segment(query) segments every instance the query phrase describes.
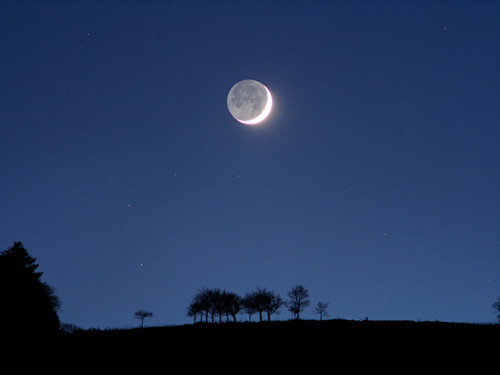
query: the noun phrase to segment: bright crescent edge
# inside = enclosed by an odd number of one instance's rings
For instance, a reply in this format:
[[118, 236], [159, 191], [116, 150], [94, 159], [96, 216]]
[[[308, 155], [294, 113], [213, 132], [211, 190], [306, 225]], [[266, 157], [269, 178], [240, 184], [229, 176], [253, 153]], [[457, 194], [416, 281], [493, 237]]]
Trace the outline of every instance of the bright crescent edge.
[[240, 122], [244, 124], [251, 125], [257, 124], [261, 122], [267, 118], [271, 111], [272, 107], [272, 97], [270, 92], [266, 86], [263, 87], [267, 90], [266, 91], [268, 99], [265, 107], [261, 114], [254, 118], [254, 119], [246, 121], [238, 120]]

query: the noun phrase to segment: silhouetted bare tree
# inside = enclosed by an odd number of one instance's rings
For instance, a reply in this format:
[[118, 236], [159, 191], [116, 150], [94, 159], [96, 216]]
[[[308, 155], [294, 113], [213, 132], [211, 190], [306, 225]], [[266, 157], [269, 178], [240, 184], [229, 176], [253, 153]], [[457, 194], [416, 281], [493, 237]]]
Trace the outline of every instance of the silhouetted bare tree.
[[248, 320], [251, 321], [251, 318], [253, 314], [257, 312], [256, 307], [255, 307], [257, 302], [254, 300], [255, 298], [254, 292], [250, 293], [246, 293], [242, 300], [242, 304], [243, 310], [248, 316]]
[[271, 314], [273, 313], [271, 306], [272, 301], [273, 293], [269, 291], [264, 288], [258, 288], [254, 291], [246, 294], [244, 300], [244, 304], [245, 310], [249, 315], [249, 321], [252, 314], [257, 312], [259, 315], [259, 321], [262, 322], [263, 318], [263, 313], [267, 311], [272, 311]]
[[203, 320], [203, 316], [202, 303], [200, 296], [200, 292], [198, 291], [193, 298], [187, 309], [187, 316], [192, 317], [193, 317], [194, 323], [196, 323], [196, 319], [199, 314], [201, 322]]
[[266, 289], [257, 288], [257, 290], [253, 292], [253, 297], [254, 307], [257, 312], [258, 312], [259, 316], [259, 321], [262, 322], [262, 315], [264, 311], [265, 307], [267, 291]]
[[216, 315], [219, 319], [219, 323], [221, 323], [223, 318], [226, 314], [224, 299], [224, 292], [219, 288], [215, 288], [217, 289], [212, 289], [210, 292], [210, 299], [212, 307], [211, 312], [212, 310], [212, 323]]
[[500, 297], [498, 297], [496, 302], [494, 302], [492, 306], [497, 314], [497, 316], [496, 317], [498, 322], [500, 323]]
[[200, 305], [196, 299], [196, 294], [195, 297], [187, 308], [187, 313], [185, 314], [189, 317], [193, 317], [193, 323], [196, 323], [197, 316], [200, 315], [200, 320], [202, 320], [202, 311]]
[[214, 323], [215, 319], [216, 316], [219, 310], [220, 296], [220, 289], [208, 289], [206, 290], [207, 294], [207, 300], [209, 312], [211, 318], [211, 322]]
[[233, 319], [236, 323], [236, 316], [240, 311], [242, 307], [242, 301], [241, 297], [236, 294], [232, 292], [226, 291], [222, 291], [222, 301], [224, 314], [226, 315], [228, 321], [230, 315]]
[[205, 317], [205, 322], [208, 322], [208, 317], [211, 310], [210, 292], [207, 288], [203, 288], [198, 290], [188, 308], [188, 316], [193, 316], [195, 321], [198, 314], [200, 315], [200, 321], [203, 321], [203, 317]]
[[13, 246], [0, 253], [0, 306], [0, 324], [4, 324], [4, 331], [13, 329], [23, 331], [23, 333], [36, 332], [55, 332], [59, 330], [60, 322], [57, 312], [60, 308], [60, 302], [52, 287], [41, 281], [42, 272], [37, 272], [38, 265], [35, 258], [29, 255], [22, 242], [14, 242]]
[[327, 311], [328, 303], [320, 302], [318, 302], [315, 307], [315, 308], [313, 312], [315, 314], [319, 314], [320, 318], [320, 322], [322, 320], [323, 316], [328, 316]]
[[149, 311], [145, 310], [138, 310], [134, 315], [134, 316], [136, 319], [140, 319], [141, 323], [141, 328], [143, 328], [143, 322], [145, 318], [151, 318], [153, 317], [153, 313]]
[[274, 292], [270, 291], [264, 289], [261, 293], [262, 293], [262, 301], [263, 311], [267, 312], [267, 318], [270, 322], [272, 314], [279, 314], [279, 310], [284, 302], [278, 294], [274, 294]]
[[220, 323], [222, 319], [224, 316], [228, 322], [230, 315], [236, 322], [236, 316], [240, 311], [243, 305], [241, 297], [234, 293], [219, 288], [211, 289], [203, 288], [197, 292], [187, 309], [187, 316], [193, 317], [195, 324], [196, 322], [196, 317], [199, 316], [202, 322], [204, 316], [207, 323], [209, 315], [212, 323], [213, 323], [217, 316]]
[[208, 317], [212, 309], [211, 306], [211, 295], [210, 297], [211, 291], [206, 288], [201, 288], [196, 294], [188, 310], [188, 314], [193, 314], [189, 316], [195, 316], [200, 313], [200, 320], [203, 321], [203, 315], [205, 318], [205, 322], [208, 322]]
[[301, 285], [293, 286], [292, 287], [288, 294], [289, 299], [286, 303], [288, 310], [294, 315], [295, 319], [300, 319], [300, 314], [310, 303], [308, 290]]

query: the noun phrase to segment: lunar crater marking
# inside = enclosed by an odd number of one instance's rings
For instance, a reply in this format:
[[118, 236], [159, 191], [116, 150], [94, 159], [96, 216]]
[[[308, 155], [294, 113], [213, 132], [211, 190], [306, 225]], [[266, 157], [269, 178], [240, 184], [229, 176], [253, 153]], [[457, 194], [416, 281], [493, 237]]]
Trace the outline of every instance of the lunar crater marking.
[[228, 94], [227, 103], [229, 111], [236, 120], [246, 124], [256, 124], [264, 120], [270, 113], [272, 106], [272, 99], [269, 90], [259, 82], [254, 80], [243, 80], [234, 85]]

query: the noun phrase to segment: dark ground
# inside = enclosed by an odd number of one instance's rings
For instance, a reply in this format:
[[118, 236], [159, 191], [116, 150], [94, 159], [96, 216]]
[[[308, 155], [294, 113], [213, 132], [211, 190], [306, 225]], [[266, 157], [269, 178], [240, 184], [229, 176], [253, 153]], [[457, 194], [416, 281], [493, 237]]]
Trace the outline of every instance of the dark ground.
[[[399, 321], [354, 321], [333, 319], [329, 320], [222, 323], [202, 323], [172, 326], [125, 329], [83, 330], [50, 338], [38, 337], [34, 347], [38, 352], [42, 343], [46, 358], [57, 358], [58, 369], [88, 369], [94, 372], [110, 371], [114, 373], [130, 370], [175, 373], [198, 373], [233, 374], [237, 373], [280, 374], [318, 371], [345, 374], [373, 371], [387, 373], [449, 373], [457, 371], [475, 374], [491, 373], [491, 365], [497, 367], [500, 337], [500, 324], [483, 324]], [[30, 346], [25, 343], [18, 347], [28, 354]]]
[[229, 350], [257, 344], [261, 347], [303, 348], [346, 347], [358, 348], [366, 346], [384, 345], [388, 347], [414, 346], [418, 343], [424, 344], [428, 347], [441, 345], [452, 346], [456, 345], [475, 346], [491, 343], [492, 347], [498, 346], [500, 339], [500, 324], [481, 324], [434, 322], [392, 321], [355, 321], [334, 319], [319, 321], [315, 320], [229, 323], [201, 323], [178, 326], [151, 327], [130, 329], [84, 330], [62, 336], [59, 341], [70, 344], [103, 345], [134, 345], [139, 342], [161, 342], [165, 347], [173, 342], [177, 348], [203, 348], [207, 351], [223, 348]]

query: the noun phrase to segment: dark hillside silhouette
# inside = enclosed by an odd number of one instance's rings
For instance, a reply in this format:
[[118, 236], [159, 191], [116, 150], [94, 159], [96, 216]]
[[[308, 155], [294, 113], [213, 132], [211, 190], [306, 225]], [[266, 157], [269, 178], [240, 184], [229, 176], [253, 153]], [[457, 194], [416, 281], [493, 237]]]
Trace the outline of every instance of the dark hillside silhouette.
[[35, 258], [29, 255], [22, 242], [14, 242], [13, 246], [0, 253], [0, 325], [3, 332], [21, 334], [55, 333], [59, 330], [60, 321], [57, 312], [60, 307], [60, 302], [53, 289], [46, 283], [41, 281], [42, 272], [37, 272], [38, 265]]
[[[202, 322], [180, 326], [172, 326], [108, 330], [83, 330], [61, 336], [62, 348], [111, 348], [136, 352], [139, 343], [149, 343], [143, 347], [148, 351], [157, 349], [162, 362], [167, 352], [169, 360], [175, 360], [194, 352], [194, 361], [206, 369], [206, 361], [225, 363], [229, 358], [233, 359], [238, 358], [243, 361], [250, 356], [249, 365], [257, 363], [261, 366], [271, 358], [281, 367], [292, 362], [287, 359], [290, 352], [301, 356], [299, 361], [319, 355], [323, 364], [344, 359], [347, 354], [351, 364], [354, 359], [374, 366], [365, 356], [378, 354], [383, 356], [384, 360], [397, 360], [401, 354], [407, 355], [414, 361], [430, 360], [434, 356], [443, 356], [446, 352], [455, 357], [457, 349], [470, 354], [479, 347], [485, 357], [494, 358], [496, 350], [495, 343], [500, 333], [500, 325], [488, 325], [460, 323], [398, 321], [307, 320], [294, 319], [285, 321], [241, 322], [232, 322], [221, 324], [214, 324]], [[254, 350], [260, 350], [263, 354], [254, 359], [252, 355]]]

